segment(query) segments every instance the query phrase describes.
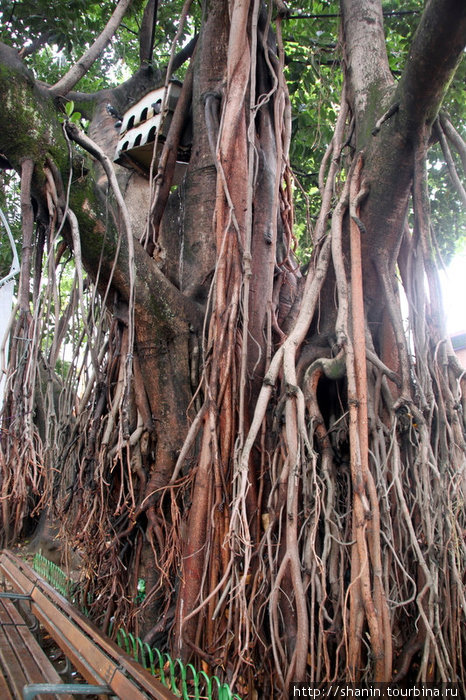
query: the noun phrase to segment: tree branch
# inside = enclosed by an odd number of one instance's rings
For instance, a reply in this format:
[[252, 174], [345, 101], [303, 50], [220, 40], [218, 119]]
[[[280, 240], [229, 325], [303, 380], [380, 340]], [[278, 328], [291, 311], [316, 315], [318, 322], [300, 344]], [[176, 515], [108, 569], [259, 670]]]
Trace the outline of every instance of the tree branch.
[[141, 28], [139, 36], [139, 43], [140, 41], [139, 51], [140, 65], [146, 65], [152, 63], [153, 47], [154, 45], [155, 29], [157, 21], [158, 0], [148, 0], [147, 4], [144, 11]]
[[47, 31], [35, 39], [31, 44], [23, 46], [22, 49], [18, 52], [19, 58], [23, 59], [39, 50], [45, 43], [47, 43], [52, 33], [51, 31]]
[[79, 81], [85, 74], [100, 55], [115, 33], [132, 1], [133, 0], [119, 0], [115, 10], [104, 29], [94, 43], [83, 55], [79, 60], [55, 85], [50, 88], [50, 92], [54, 95], [66, 95]]
[[364, 3], [364, 11], [361, 11], [361, 5], [360, 0], [342, 0], [341, 4], [343, 19], [344, 43], [344, 55], [347, 65], [352, 67], [348, 75], [348, 92], [357, 116], [357, 131], [364, 136], [366, 131], [364, 120], [365, 115], [368, 119], [371, 111], [366, 109], [370, 98], [370, 91], [376, 86], [380, 92], [394, 83], [389, 68], [383, 24], [382, 8], [380, 0], [370, 0]]
[[[359, 113], [359, 103], [355, 106], [356, 120], [357, 147], [367, 149], [368, 156], [365, 176], [371, 189], [370, 196], [362, 208], [362, 219], [369, 234], [362, 242], [365, 255], [378, 265], [383, 257], [387, 272], [392, 274], [401, 241], [413, 174], [414, 150], [422, 144], [427, 149], [433, 123], [461, 58], [466, 40], [466, 6], [462, 0], [430, 0], [427, 4], [418, 26], [406, 65], [399, 83], [394, 90], [387, 91], [383, 82], [377, 79], [377, 69], [369, 64], [375, 59], [374, 49], [370, 48], [370, 58], [364, 64], [361, 43], [364, 32], [358, 26], [364, 21], [358, 16], [355, 0], [343, 0], [343, 6], [350, 9], [352, 14], [345, 17], [344, 38], [347, 57], [351, 62], [351, 71], [347, 72], [355, 100], [366, 88], [366, 95], [372, 99], [367, 110]], [[368, 269], [365, 278], [365, 295], [374, 316], [380, 312], [380, 289], [378, 276]], [[380, 43], [378, 49], [386, 54], [385, 46]], [[372, 133], [376, 125], [376, 136]], [[354, 61], [359, 56], [359, 64]]]
[[426, 6], [413, 39], [406, 66], [397, 89], [397, 98], [400, 102], [400, 115], [405, 117], [405, 127], [409, 133], [418, 129], [419, 125], [426, 123], [431, 125], [436, 117], [446, 91], [462, 57], [466, 41], [466, 3], [462, 0], [430, 0]]
[[[324, 13], [314, 14], [301, 13], [297, 14], [287, 14], [283, 16], [283, 19], [290, 20], [315, 19], [333, 19], [339, 18], [343, 15], [340, 13]], [[420, 10], [402, 10], [400, 11], [383, 11], [383, 16], [387, 18], [394, 17], [409, 15], [416, 15], [420, 14]]]
[[125, 111], [129, 103], [135, 99], [153, 89], [154, 85], [159, 85], [163, 82], [163, 78], [165, 71], [153, 68], [150, 64], [142, 66], [124, 82], [112, 88], [105, 88], [93, 93], [87, 93], [76, 91], [72, 91], [67, 94], [67, 100], [73, 100], [77, 109], [87, 118], [91, 118], [94, 106], [104, 100], [111, 101], [119, 107], [122, 112]]
[[192, 57], [195, 48], [198, 40], [198, 35], [194, 36], [175, 56], [173, 60], [172, 67], [172, 72], [174, 72], [187, 60]]
[[[0, 118], [4, 126], [3, 142], [5, 146], [5, 155], [17, 171], [27, 171], [27, 161], [37, 165], [31, 185], [34, 198], [39, 201], [44, 195], [42, 186], [44, 157], [48, 154], [50, 161], [62, 162], [61, 176], [67, 178], [67, 151], [61, 123], [51, 117], [56, 109], [51, 94], [35, 82], [32, 75], [20, 60], [16, 51], [0, 42], [0, 61], [4, 69], [0, 76], [0, 92], [4, 98], [0, 103]], [[105, 290], [108, 280], [128, 302], [130, 253], [126, 235], [122, 237], [119, 245], [116, 231], [108, 229], [101, 223], [105, 220], [104, 205], [82, 179], [81, 187], [71, 189], [70, 206], [78, 218], [83, 262], [86, 269], [95, 281], [99, 270], [99, 288]], [[197, 305], [180, 292], [164, 275], [140, 244], [134, 239], [135, 266], [138, 271], [136, 282], [136, 306], [141, 317], [149, 319], [157, 329], [163, 328], [175, 333], [186, 328], [187, 321], [197, 327], [201, 326], [201, 315]], [[81, 134], [81, 145], [97, 159], [101, 160], [101, 154], [86, 135]], [[29, 131], [25, 133], [17, 126], [27, 122]], [[18, 105], [13, 98], [20, 91], [21, 101]], [[118, 255], [118, 263], [114, 265], [115, 255]], [[23, 198], [24, 203], [29, 195], [25, 194]], [[108, 167], [113, 169], [113, 164], [107, 163]], [[101, 255], [105, 244], [105, 256]], [[89, 172], [89, 179], [94, 176]]]
[[439, 118], [440, 124], [448, 140], [454, 147], [460, 157], [464, 173], [466, 176], [466, 144], [462, 137], [456, 130], [445, 114], [440, 113]]
[[453, 157], [450, 150], [445, 133], [441, 125], [440, 121], [436, 121], [434, 128], [438, 136], [439, 141], [448, 169], [452, 182], [465, 207], [466, 207], [466, 190], [458, 175]]

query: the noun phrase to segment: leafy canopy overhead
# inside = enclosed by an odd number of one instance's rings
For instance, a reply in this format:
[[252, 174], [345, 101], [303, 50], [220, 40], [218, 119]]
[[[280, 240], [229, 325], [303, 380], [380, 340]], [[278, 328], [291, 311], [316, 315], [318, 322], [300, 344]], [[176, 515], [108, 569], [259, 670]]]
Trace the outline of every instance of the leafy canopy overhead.
[[[340, 10], [338, 2], [302, 0], [298, 6], [290, 5], [290, 14], [283, 27], [286, 58], [286, 72], [293, 109], [293, 137], [291, 147], [291, 163], [302, 188], [296, 191], [297, 233], [305, 249], [306, 245], [305, 204], [304, 197], [308, 198], [311, 220], [320, 208], [317, 181], [320, 162], [332, 135], [338, 107], [342, 76], [340, 65], [341, 51], [339, 34]], [[44, 0], [25, 0], [18, 2], [0, 0], [0, 40], [18, 49], [37, 78], [51, 84], [58, 80], [100, 33], [116, 6], [112, 1], [71, 0], [67, 2]], [[118, 84], [137, 70], [139, 63], [139, 49], [138, 36], [145, 4], [145, 0], [134, 0], [114, 39], [78, 85], [79, 91], [92, 92]], [[463, 208], [453, 187], [439, 146], [434, 144], [430, 157], [429, 175], [431, 190], [432, 223], [439, 248], [445, 260], [466, 244], [466, 222]], [[411, 0], [408, 5], [401, 0], [390, 0], [383, 5], [389, 63], [395, 80], [401, 75], [411, 40], [423, 8], [422, 0]], [[159, 66], [166, 65], [183, 3], [179, 0], [159, 2], [153, 61]], [[464, 134], [464, 85], [466, 81], [466, 65], [464, 60], [444, 102], [444, 108], [460, 133]], [[200, 21], [200, 3], [193, 3], [190, 16], [180, 39], [180, 48], [196, 34]]]

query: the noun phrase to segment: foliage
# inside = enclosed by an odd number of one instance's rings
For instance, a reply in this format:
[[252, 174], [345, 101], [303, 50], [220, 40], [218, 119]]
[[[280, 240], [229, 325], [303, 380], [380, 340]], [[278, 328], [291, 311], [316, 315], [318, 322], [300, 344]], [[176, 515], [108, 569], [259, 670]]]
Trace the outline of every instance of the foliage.
[[[99, 34], [115, 8], [113, 0], [104, 0], [98, 3], [85, 0], [72, 0], [68, 2], [40, 0], [25, 0], [19, 3], [6, 0], [0, 0], [0, 40], [17, 48], [27, 50], [37, 42], [37, 50], [27, 56], [26, 63], [34, 72], [37, 78], [51, 84], [55, 83], [80, 56]], [[138, 68], [139, 32], [144, 4], [144, 0], [137, 0], [132, 5], [114, 40], [78, 85], [79, 91], [92, 93], [104, 88], [114, 86], [129, 76]], [[168, 3], [160, 3], [156, 30], [154, 59], [158, 64], [166, 65], [171, 45], [177, 29], [175, 18], [179, 16], [182, 5], [181, 0]], [[193, 15], [180, 38], [180, 45], [184, 44], [195, 30], [197, 20]]]
[[[310, 243], [307, 230], [306, 199], [309, 207], [310, 222], [314, 224], [318, 213], [320, 200], [317, 183], [319, 166], [332, 134], [338, 108], [341, 80], [339, 33], [340, 14], [338, 1], [303, 0], [297, 10], [292, 9], [290, 18], [284, 22], [284, 38], [286, 57], [286, 72], [293, 112], [292, 135], [290, 159], [293, 170], [300, 183], [296, 191], [295, 205], [297, 210], [296, 234], [301, 243], [300, 257], [305, 261]], [[0, 40], [22, 49], [40, 40], [40, 48], [27, 58], [27, 62], [40, 80], [53, 84], [79, 57], [82, 52], [98, 35], [114, 8], [114, 3], [109, 0], [99, 3], [77, 0], [66, 3], [28, 0], [18, 3], [0, 0]], [[138, 36], [144, 3], [140, 0], [133, 4], [115, 39], [78, 85], [82, 92], [93, 92], [117, 84], [138, 68]], [[439, 247], [446, 262], [466, 238], [466, 218], [444, 169], [431, 168], [430, 173], [434, 224]], [[383, 3], [390, 67], [395, 78], [399, 76], [406, 61], [408, 49], [423, 6], [422, 0], [412, 0], [408, 6], [401, 0], [389, 0]], [[178, 17], [182, 6], [181, 0], [159, 4], [154, 50], [155, 62], [159, 65], [166, 65], [177, 26], [174, 18]], [[464, 97], [462, 85], [466, 79], [466, 69], [464, 61], [457, 79], [448, 94], [445, 105], [460, 132], [464, 124]], [[196, 3], [178, 42], [181, 48], [199, 29], [199, 7]]]
[[[0, 207], [3, 211], [5, 216], [8, 221], [12, 234], [16, 244], [18, 255], [20, 254], [21, 226], [19, 203], [18, 179], [16, 174], [9, 171], [0, 171]], [[9, 273], [13, 259], [13, 255], [6, 232], [0, 221], [0, 280]]]
[[[297, 211], [297, 224], [296, 233], [301, 245], [300, 258], [304, 261], [310, 243], [306, 225], [306, 194], [308, 199], [310, 221], [314, 225], [320, 206], [318, 180], [319, 166], [332, 136], [338, 110], [342, 76], [341, 67], [341, 51], [339, 36], [340, 11], [338, 2], [318, 2], [308, 0], [300, 3], [298, 11], [292, 10], [291, 17], [284, 24], [284, 39], [286, 55], [286, 73], [293, 113], [293, 133], [290, 156], [292, 168], [301, 185], [295, 192], [295, 204]], [[431, 167], [429, 173], [433, 224], [438, 246], [446, 264], [454, 253], [466, 244], [466, 214], [451, 181], [439, 148], [435, 145], [430, 156]], [[390, 0], [383, 3], [389, 63], [394, 78], [398, 79], [406, 62], [411, 41], [423, 7], [421, 0], [412, 0], [408, 6], [401, 0]], [[464, 87], [466, 80], [466, 62], [463, 61], [453, 85], [449, 89], [443, 108], [449, 113], [459, 132], [465, 134]]]
[[[439, 257], [439, 262], [448, 265], [455, 253], [461, 252], [466, 247], [466, 217], [464, 207], [453, 185], [439, 145], [437, 143], [429, 152], [429, 181], [430, 201], [433, 232]], [[458, 157], [454, 153], [458, 169], [462, 169]]]

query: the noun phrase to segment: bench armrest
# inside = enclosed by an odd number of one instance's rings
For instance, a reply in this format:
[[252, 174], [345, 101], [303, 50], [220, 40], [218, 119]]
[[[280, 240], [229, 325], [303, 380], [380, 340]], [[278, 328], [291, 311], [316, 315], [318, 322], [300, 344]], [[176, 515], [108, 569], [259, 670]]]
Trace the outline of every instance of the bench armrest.
[[29, 684], [23, 688], [23, 700], [30, 700], [39, 694], [52, 693], [58, 695], [64, 694], [79, 695], [113, 695], [113, 691], [109, 687], [104, 685], [74, 684], [52, 684], [37, 683], [33, 684]]

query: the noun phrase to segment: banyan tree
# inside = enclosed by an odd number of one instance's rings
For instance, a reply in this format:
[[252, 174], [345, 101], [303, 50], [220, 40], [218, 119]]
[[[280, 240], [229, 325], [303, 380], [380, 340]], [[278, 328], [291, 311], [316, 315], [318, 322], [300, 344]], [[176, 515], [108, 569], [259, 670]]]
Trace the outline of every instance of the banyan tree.
[[[431, 190], [431, 148], [450, 175], [444, 206], [464, 204], [465, 145], [444, 104], [459, 87], [466, 36], [465, 0], [414, 2], [402, 51], [394, 48], [391, 22], [409, 22], [396, 3], [365, 0], [302, 4], [300, 11], [277, 0], [204, 0], [199, 5], [121, 0], [117, 3], [76, 0], [54, 10], [45, 3], [0, 3], [3, 27], [0, 48], [0, 152], [10, 217], [19, 221], [21, 271], [10, 329], [7, 381], [1, 418], [0, 475], [3, 546], [30, 535], [38, 519], [56, 527], [64, 554], [79, 554], [81, 580], [92, 617], [106, 630], [114, 623], [226, 680], [244, 698], [282, 698], [293, 681], [465, 681], [465, 378], [446, 331], [438, 280], [438, 202]], [[334, 42], [318, 55], [318, 26], [333, 16]], [[322, 159], [313, 174], [296, 147], [297, 140]], [[305, 46], [302, 73], [291, 56], [294, 31]], [[111, 67], [127, 51], [131, 75]], [[299, 105], [300, 78], [315, 76]], [[139, 581], [146, 582], [143, 602], [137, 594]], [[332, 86], [323, 80], [331, 63]]]

